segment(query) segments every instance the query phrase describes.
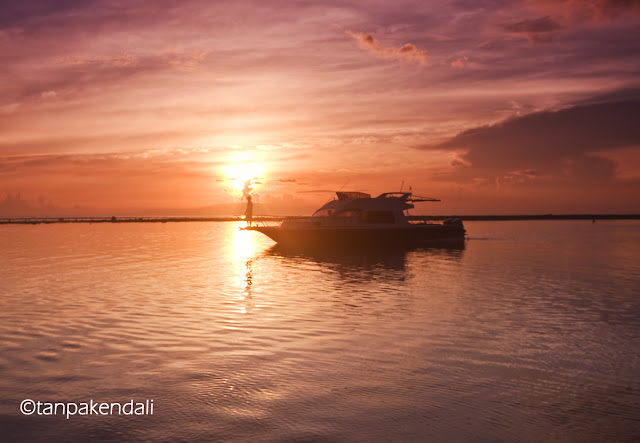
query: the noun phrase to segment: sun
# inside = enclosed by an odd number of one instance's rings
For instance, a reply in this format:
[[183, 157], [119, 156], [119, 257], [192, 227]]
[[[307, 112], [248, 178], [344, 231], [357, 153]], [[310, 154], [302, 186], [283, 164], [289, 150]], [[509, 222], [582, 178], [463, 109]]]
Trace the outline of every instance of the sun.
[[251, 190], [257, 182], [257, 180], [264, 175], [265, 168], [261, 163], [257, 163], [235, 163], [224, 166], [224, 171], [231, 186], [238, 191], [243, 191], [246, 182], [250, 181], [250, 186]]

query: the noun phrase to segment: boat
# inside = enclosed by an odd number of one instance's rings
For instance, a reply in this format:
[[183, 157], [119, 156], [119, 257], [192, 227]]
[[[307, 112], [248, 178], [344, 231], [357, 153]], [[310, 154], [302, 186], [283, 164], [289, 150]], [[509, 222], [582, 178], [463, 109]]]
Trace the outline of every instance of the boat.
[[461, 220], [457, 218], [445, 220], [441, 223], [411, 222], [404, 211], [414, 208], [414, 203], [441, 201], [434, 198], [418, 197], [409, 192], [392, 192], [384, 193], [374, 198], [369, 194], [361, 192], [337, 192], [336, 197], [322, 206], [309, 218], [284, 220], [279, 226], [251, 225], [241, 229], [259, 232], [269, 237], [281, 246], [295, 248], [308, 248], [329, 249], [363, 247], [386, 248], [448, 245], [455, 246], [464, 245], [466, 231]]

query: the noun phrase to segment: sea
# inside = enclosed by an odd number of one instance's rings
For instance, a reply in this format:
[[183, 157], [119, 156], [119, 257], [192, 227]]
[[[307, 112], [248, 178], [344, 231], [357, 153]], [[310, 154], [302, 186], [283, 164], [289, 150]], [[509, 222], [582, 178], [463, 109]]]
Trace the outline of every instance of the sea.
[[134, 441], [281, 442], [526, 441], [640, 441], [640, 221], [558, 220], [553, 221], [466, 221], [469, 238], [462, 247], [383, 251], [284, 252], [258, 232], [240, 231], [234, 222], [0, 224], [0, 441]]

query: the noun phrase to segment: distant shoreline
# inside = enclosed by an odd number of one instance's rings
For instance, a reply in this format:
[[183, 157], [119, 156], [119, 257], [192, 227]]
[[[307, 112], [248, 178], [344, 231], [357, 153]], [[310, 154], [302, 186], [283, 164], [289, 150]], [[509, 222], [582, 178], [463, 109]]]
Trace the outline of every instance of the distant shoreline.
[[640, 219], [640, 214], [542, 214], [540, 215], [476, 215], [432, 216], [408, 216], [409, 220], [442, 220], [448, 218], [459, 218], [464, 221], [490, 221], [545, 220], [632, 220], [636, 220]]
[[[190, 222], [238, 222], [243, 221], [243, 217], [235, 216], [209, 217], [117, 217], [0, 217], [0, 224], [42, 224], [65, 223], [157, 223]], [[407, 218], [412, 221], [436, 221], [451, 218], [458, 218], [464, 221], [507, 221], [530, 220], [640, 220], [640, 214], [543, 214], [539, 215], [411, 215]], [[260, 222], [276, 222], [288, 219], [308, 218], [304, 216], [256, 216], [253, 221]]]

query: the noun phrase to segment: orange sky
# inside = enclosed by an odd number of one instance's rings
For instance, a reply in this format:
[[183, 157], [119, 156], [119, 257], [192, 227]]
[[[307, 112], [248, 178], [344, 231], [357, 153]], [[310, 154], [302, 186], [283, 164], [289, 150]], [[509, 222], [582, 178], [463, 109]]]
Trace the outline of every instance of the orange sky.
[[640, 212], [640, 6], [638, 1], [469, 0], [416, 2], [164, 1], [64, 1], [16, 2], [0, 17], [0, 216], [119, 215], [225, 215], [242, 213], [241, 193], [229, 182], [232, 174], [259, 170], [259, 183], [254, 191], [257, 214], [309, 214], [340, 188], [376, 194], [410, 186], [418, 194], [443, 199], [416, 212], [459, 214]]

